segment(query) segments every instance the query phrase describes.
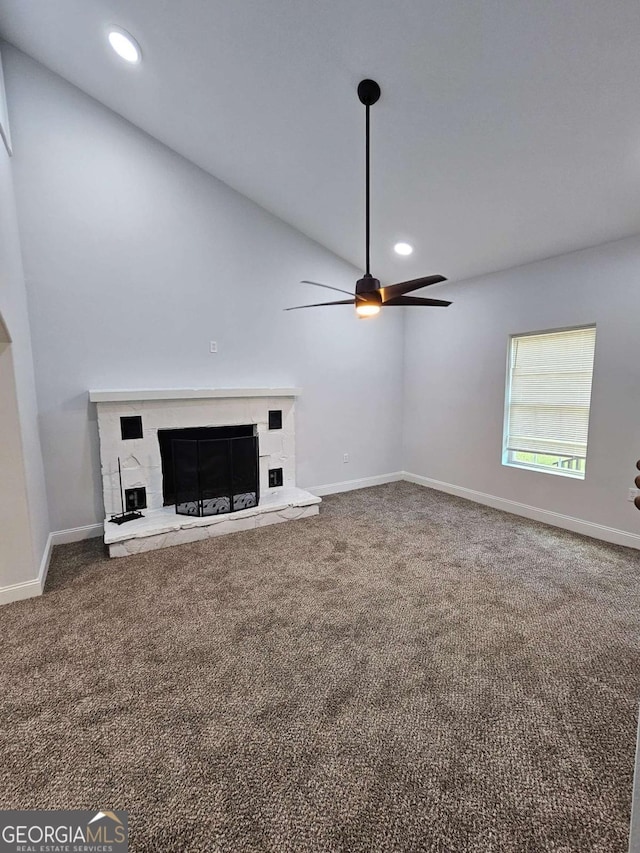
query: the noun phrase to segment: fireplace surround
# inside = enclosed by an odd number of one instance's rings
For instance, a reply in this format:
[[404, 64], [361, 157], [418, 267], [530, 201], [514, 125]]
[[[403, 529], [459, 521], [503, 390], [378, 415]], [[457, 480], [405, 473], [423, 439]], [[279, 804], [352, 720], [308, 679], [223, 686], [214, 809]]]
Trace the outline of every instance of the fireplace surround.
[[[105, 515], [105, 540], [111, 556], [119, 556], [317, 514], [321, 499], [295, 486], [295, 402], [299, 389], [256, 389], [169, 389], [90, 391], [90, 399], [97, 411]], [[144, 492], [147, 500], [143, 518], [117, 526], [107, 520], [121, 509], [118, 459], [121, 464], [124, 493]], [[176, 476], [176, 452], [180, 463]]]

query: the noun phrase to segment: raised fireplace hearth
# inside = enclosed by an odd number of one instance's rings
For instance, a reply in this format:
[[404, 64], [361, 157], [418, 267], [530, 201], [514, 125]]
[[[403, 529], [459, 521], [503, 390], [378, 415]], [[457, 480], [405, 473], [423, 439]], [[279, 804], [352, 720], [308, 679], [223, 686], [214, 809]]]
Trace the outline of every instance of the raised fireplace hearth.
[[[320, 498], [296, 487], [294, 407], [298, 389], [162, 389], [133, 391], [92, 391], [89, 398], [97, 407], [105, 514], [105, 540], [111, 556], [125, 555], [317, 514]], [[144, 495], [144, 518], [117, 525], [109, 522], [109, 517], [120, 512], [122, 501], [118, 468], [120, 462], [123, 491], [127, 507], [132, 495]]]

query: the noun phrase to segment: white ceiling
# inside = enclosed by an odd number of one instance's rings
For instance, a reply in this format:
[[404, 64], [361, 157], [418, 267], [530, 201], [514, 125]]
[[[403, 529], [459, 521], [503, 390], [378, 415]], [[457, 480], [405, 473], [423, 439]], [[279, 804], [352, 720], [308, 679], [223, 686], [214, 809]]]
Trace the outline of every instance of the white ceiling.
[[[359, 79], [370, 75], [381, 83], [382, 98], [372, 111], [373, 272], [387, 282], [435, 272], [459, 279], [640, 232], [640, 2], [631, 0], [267, 0], [0, 0], [0, 32], [5, 38], [146, 131], [359, 267], [363, 257], [363, 110], [354, 92]], [[134, 34], [143, 49], [143, 64], [132, 68], [118, 59], [105, 42], [106, 25], [117, 24]], [[414, 244], [416, 252], [404, 260], [393, 255], [392, 244], [401, 238]]]

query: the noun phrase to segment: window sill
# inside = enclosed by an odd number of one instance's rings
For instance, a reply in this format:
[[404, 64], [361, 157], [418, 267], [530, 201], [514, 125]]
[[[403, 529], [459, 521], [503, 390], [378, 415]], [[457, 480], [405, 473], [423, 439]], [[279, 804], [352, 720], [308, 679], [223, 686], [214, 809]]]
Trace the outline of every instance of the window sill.
[[513, 468], [541, 473], [549, 474], [553, 476], [558, 476], [576, 480], [584, 481], [586, 473], [573, 471], [556, 469], [533, 465], [529, 465], [522, 463], [509, 462], [503, 461], [502, 465], [506, 467]]

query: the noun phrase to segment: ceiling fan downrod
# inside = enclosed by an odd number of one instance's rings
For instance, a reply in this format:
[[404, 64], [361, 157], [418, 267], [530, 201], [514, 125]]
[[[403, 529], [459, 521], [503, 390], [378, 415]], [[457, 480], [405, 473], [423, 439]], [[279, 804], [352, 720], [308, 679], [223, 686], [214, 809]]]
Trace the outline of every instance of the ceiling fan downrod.
[[365, 233], [366, 255], [366, 276], [370, 278], [370, 107], [378, 101], [381, 93], [380, 86], [374, 81], [370, 79], [364, 79], [358, 86], [357, 93], [361, 102], [365, 107]]

